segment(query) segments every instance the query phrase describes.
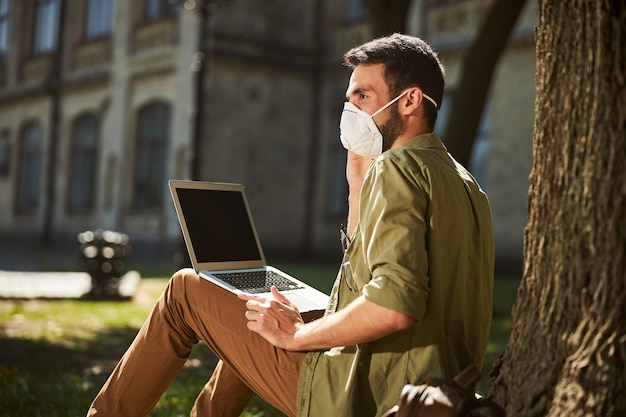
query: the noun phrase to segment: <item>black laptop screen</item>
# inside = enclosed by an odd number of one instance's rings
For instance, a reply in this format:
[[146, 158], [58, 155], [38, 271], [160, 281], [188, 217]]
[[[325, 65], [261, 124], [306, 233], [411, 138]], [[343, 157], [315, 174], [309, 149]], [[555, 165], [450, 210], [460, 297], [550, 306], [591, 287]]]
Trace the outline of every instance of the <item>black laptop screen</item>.
[[196, 258], [199, 263], [212, 262], [222, 262], [262, 260], [246, 208], [243, 195], [237, 191], [177, 188], [176, 192], [183, 212], [190, 239], [194, 249]]

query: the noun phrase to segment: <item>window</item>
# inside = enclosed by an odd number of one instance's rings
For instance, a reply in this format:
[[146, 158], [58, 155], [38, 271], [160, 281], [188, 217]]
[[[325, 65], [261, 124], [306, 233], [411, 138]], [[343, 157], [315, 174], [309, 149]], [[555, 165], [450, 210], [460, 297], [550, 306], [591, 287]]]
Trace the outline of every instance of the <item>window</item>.
[[20, 144], [20, 152], [18, 186], [17, 211], [21, 213], [28, 213], [35, 212], [39, 206], [41, 187], [43, 168], [43, 155], [42, 151], [43, 133], [41, 127], [37, 124], [30, 124], [24, 128]]
[[113, 0], [88, 0], [85, 30], [85, 38], [88, 40], [108, 35], [111, 32], [113, 20]]
[[473, 146], [468, 167], [483, 189], [487, 190], [488, 180], [488, 164], [491, 145], [489, 140], [490, 134], [491, 119], [490, 114], [490, 103], [486, 102], [484, 108], [481, 120]]
[[6, 138], [0, 137], [0, 177], [4, 177], [9, 175], [10, 171], [11, 153], [11, 145], [10, 141]]
[[97, 159], [97, 143], [98, 121], [97, 117], [93, 115], [86, 115], [79, 118], [74, 125], [72, 141], [71, 156], [71, 163], [68, 208], [70, 212], [86, 212], [92, 209], [94, 205], [95, 195], [94, 184], [95, 186]]
[[57, 36], [59, 28], [60, 6], [59, 0], [37, 0], [36, 18], [35, 27], [34, 50], [34, 54], [50, 52], [56, 48], [57, 40]]
[[162, 17], [176, 13], [177, 7], [176, 1], [168, 0], [146, 0], [145, 7], [145, 16], [146, 20], [155, 20]]
[[345, 5], [345, 13], [344, 17], [346, 21], [351, 22], [364, 19], [366, 15], [365, 9], [363, 4], [363, 0], [346, 0]]
[[0, 65], [4, 65], [6, 61], [9, 42], [9, 22], [10, 0], [0, 0]]
[[134, 189], [135, 191], [134, 208], [141, 210], [151, 210], [160, 208], [163, 202], [163, 197], [165, 188], [167, 155], [169, 138], [169, 132], [170, 106], [163, 103], [156, 103], [146, 107], [140, 111], [138, 119], [138, 139]]

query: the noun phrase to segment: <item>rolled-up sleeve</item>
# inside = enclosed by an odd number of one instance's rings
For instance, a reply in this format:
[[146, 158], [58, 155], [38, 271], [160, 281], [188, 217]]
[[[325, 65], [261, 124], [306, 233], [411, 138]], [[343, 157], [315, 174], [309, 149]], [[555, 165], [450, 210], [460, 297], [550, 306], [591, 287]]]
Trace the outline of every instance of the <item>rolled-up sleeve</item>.
[[427, 242], [429, 200], [426, 180], [417, 167], [405, 163], [394, 158], [384, 158], [376, 161], [364, 182], [361, 195], [360, 220], [364, 255], [371, 275], [371, 280], [363, 287], [362, 291], [366, 299], [377, 304], [411, 316], [419, 322], [424, 315], [429, 294], [429, 273]]

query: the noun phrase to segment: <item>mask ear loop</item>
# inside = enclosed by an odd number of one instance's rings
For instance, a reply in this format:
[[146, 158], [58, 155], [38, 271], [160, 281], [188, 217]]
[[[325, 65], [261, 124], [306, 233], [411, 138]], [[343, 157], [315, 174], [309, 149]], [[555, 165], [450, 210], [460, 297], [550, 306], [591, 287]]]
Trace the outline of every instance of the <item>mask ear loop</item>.
[[422, 92], [423, 97], [425, 98], [432, 103], [435, 107], [437, 109], [439, 108], [435, 100], [428, 95]]
[[407, 89], [401, 93], [396, 97], [392, 100], [379, 109], [371, 115], [372, 119], [374, 117], [396, 102], [397, 101], [411, 89]]
[[[396, 97], [371, 115], [372, 119], [374, 117], [397, 101], [411, 89], [407, 89], [401, 93]], [[428, 95], [422, 92], [423, 97], [432, 103], [438, 111], [438, 106], [435, 100]]]

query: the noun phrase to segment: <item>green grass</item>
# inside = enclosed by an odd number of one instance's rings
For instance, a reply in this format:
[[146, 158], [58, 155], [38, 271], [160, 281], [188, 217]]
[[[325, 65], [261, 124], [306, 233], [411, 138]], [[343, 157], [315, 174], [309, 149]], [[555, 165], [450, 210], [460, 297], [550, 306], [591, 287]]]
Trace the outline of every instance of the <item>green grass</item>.
[[[63, 417], [84, 416], [89, 405], [114, 365], [129, 345], [167, 282], [168, 269], [166, 273], [150, 271], [152, 278], [143, 278], [138, 294], [132, 301], [34, 300], [0, 300], [0, 416]], [[207, 380], [216, 362], [216, 358], [203, 343], [194, 348], [186, 365], [152, 412], [151, 416], [167, 417], [188, 416], [196, 396]], [[488, 353], [482, 374], [486, 376], [491, 364], [505, 347], [509, 323], [510, 309], [516, 293], [517, 280], [498, 280], [496, 284], [494, 300], [494, 317]], [[280, 266], [292, 274], [327, 292], [332, 286], [336, 270], [334, 266], [318, 266], [285, 264]], [[255, 396], [242, 416], [278, 417], [283, 415]], [[487, 382], [484, 376], [479, 389]]]

